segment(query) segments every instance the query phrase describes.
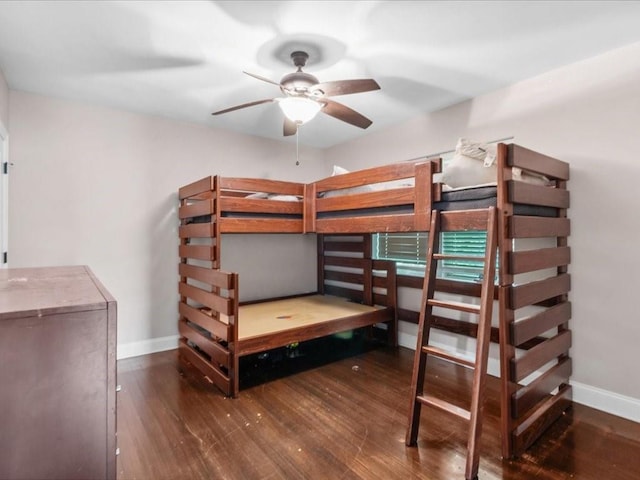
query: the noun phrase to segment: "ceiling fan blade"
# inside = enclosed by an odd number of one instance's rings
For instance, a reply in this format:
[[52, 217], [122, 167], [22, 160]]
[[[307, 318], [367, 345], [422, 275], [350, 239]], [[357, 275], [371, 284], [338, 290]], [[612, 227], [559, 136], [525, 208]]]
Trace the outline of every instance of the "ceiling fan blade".
[[323, 96], [327, 97], [366, 92], [380, 89], [380, 87], [376, 81], [372, 79], [352, 79], [354, 80], [330, 81], [317, 84], [310, 88], [311, 92], [322, 92]]
[[261, 104], [273, 102], [275, 100], [273, 99], [264, 99], [243, 104], [232, 107], [212, 113], [212, 115], [217, 115], [227, 113], [236, 110], [253, 106]]
[[285, 116], [283, 128], [283, 132], [284, 136], [288, 136], [295, 135], [297, 131], [297, 125], [296, 123]]
[[322, 108], [321, 112], [355, 126], [365, 129], [369, 127], [372, 123], [372, 121], [354, 110], [340, 103], [324, 98], [320, 101], [326, 105]]
[[259, 75], [244, 71], [242, 72], [257, 79], [265, 82], [270, 83], [279, 87], [280, 87], [280, 84], [265, 77], [263, 77]]

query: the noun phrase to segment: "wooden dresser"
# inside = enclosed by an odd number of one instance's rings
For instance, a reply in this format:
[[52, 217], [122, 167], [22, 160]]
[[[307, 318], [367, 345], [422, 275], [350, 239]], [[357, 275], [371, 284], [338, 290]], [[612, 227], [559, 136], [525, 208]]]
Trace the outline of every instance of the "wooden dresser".
[[44, 268], [0, 269], [0, 479], [116, 479], [116, 302], [86, 266]]

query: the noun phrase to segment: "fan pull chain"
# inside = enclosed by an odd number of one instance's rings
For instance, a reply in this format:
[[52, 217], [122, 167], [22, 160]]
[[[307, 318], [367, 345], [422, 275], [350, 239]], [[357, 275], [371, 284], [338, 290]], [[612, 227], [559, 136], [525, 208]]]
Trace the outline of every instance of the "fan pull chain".
[[297, 129], [296, 127], [296, 166], [299, 166], [299, 125]]

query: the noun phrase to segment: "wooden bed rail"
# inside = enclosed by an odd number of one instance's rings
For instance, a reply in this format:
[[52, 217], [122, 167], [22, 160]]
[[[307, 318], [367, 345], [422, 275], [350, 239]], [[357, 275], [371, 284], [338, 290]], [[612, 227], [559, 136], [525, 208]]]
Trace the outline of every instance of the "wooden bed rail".
[[[441, 162], [440, 158], [392, 164], [338, 175], [321, 180], [308, 186], [305, 210], [305, 231], [325, 234], [338, 233], [364, 233], [424, 231], [428, 230], [432, 202], [438, 199], [439, 187], [433, 184], [433, 174], [440, 171]], [[389, 208], [404, 207], [396, 212], [389, 212]]]
[[516, 167], [531, 172], [543, 175], [553, 180], [559, 180], [568, 181], [570, 173], [569, 163], [539, 153], [520, 146], [516, 144], [506, 144], [507, 152], [507, 165], [511, 167]]

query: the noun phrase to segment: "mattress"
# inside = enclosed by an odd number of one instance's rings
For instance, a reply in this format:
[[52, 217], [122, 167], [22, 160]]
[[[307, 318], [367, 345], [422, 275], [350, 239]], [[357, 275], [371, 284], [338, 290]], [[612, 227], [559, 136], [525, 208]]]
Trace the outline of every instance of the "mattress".
[[[441, 201], [433, 203], [433, 209], [446, 211], [455, 210], [462, 210], [486, 208], [497, 205], [497, 187], [494, 185], [489, 185], [444, 191], [442, 192]], [[514, 204], [513, 208], [516, 215], [521, 215], [555, 217], [559, 214], [556, 208], [522, 204]]]
[[[478, 186], [442, 191], [441, 200], [432, 205], [433, 209], [444, 211], [481, 209], [497, 205], [497, 187], [493, 185]], [[380, 215], [408, 214], [413, 213], [413, 205], [399, 205], [391, 207], [360, 209], [319, 213], [317, 218], [333, 218]], [[522, 204], [514, 204], [514, 214], [519, 215], [555, 217], [559, 214], [556, 208]]]
[[344, 298], [327, 295], [313, 295], [245, 305], [241, 305], [239, 309], [239, 319], [238, 324], [240, 340], [272, 334], [292, 329], [304, 327], [310, 327], [317, 324], [366, 313], [371, 313], [385, 308], [378, 306], [369, 306], [352, 302]]

